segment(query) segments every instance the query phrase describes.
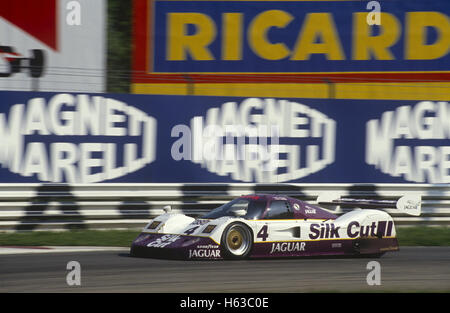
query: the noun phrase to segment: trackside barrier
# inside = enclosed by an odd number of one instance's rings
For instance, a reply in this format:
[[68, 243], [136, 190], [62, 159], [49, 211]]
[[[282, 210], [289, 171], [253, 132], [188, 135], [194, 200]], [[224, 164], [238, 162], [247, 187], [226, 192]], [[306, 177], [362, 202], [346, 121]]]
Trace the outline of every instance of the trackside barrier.
[[[242, 183], [228, 184], [124, 184], [105, 183], [107, 184], [0, 184], [0, 231], [66, 230], [71, 229], [141, 229], [152, 217], [163, 213], [162, 208], [166, 205], [171, 205], [174, 211], [193, 216], [198, 216], [240, 195], [259, 193], [275, 193], [289, 196], [315, 203], [318, 195], [327, 192], [339, 193], [343, 196], [350, 197], [390, 200], [394, 200], [406, 194], [416, 193], [422, 195], [422, 213], [420, 217], [407, 216], [393, 209], [383, 209], [393, 216], [397, 226], [425, 225], [430, 226], [450, 226], [450, 185], [414, 184], [246, 184]], [[331, 211], [339, 215], [352, 209], [337, 208]]]

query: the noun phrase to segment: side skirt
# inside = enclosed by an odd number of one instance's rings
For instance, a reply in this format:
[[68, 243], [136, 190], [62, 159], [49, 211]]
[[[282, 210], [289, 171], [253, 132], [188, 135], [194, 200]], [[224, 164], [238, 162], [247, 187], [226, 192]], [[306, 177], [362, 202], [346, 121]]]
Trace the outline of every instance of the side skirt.
[[396, 238], [358, 238], [354, 239], [319, 240], [305, 241], [288, 241], [266, 242], [255, 242], [250, 256], [254, 258], [281, 257], [321, 256], [327, 256], [377, 254], [381, 254], [388, 251], [395, 251], [399, 250], [398, 243]]

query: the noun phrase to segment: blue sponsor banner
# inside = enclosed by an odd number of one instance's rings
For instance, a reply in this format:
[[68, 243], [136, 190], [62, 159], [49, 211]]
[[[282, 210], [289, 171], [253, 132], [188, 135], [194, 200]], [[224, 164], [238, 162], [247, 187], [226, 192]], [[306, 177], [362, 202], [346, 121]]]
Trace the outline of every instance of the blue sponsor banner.
[[148, 24], [150, 36], [148, 44], [148, 71], [155, 73], [293, 73], [405, 71], [449, 71], [449, 66], [450, 2], [446, 0], [425, 1], [421, 0], [400, 0], [378, 1], [379, 6], [369, 6], [367, 1], [156, 1], [151, 2], [148, 14], [151, 18]]
[[57, 183], [87, 183], [110, 182], [145, 183], [206, 183], [210, 182], [303, 183], [450, 183], [450, 107], [448, 102], [420, 101], [304, 99], [183, 96], [14, 92], [0, 92], [0, 183], [52, 182]]

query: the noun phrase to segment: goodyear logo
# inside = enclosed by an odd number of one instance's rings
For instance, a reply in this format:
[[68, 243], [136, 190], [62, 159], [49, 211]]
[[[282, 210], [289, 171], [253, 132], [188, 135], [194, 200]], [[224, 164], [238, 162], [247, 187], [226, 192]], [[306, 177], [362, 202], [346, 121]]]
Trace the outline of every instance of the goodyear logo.
[[138, 170], [155, 159], [156, 136], [156, 120], [142, 111], [116, 99], [82, 94], [75, 95], [62, 93], [53, 95], [49, 100], [39, 97], [31, 98], [25, 103], [11, 106], [8, 114], [0, 112], [0, 162], [1, 166], [16, 174], [48, 182], [91, 183], [117, 178]]
[[300, 72], [397, 71], [414, 71], [449, 70], [450, 20], [448, 15], [450, 3], [444, 0], [428, 2], [416, 0], [403, 1], [381, 1], [380, 25], [370, 25], [366, 22], [368, 13], [365, 1], [225, 1], [155, 1], [153, 7], [154, 22], [150, 25], [153, 34], [149, 58], [152, 62], [152, 71], [157, 72]]

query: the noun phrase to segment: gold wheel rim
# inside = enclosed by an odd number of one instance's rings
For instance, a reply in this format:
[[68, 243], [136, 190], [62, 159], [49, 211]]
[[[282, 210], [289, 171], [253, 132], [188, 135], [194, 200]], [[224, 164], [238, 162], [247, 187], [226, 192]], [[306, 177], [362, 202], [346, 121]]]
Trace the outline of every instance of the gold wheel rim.
[[241, 233], [238, 231], [234, 229], [229, 232], [227, 239], [228, 246], [232, 249], [235, 250], [239, 249], [242, 245], [243, 241], [243, 237]]

